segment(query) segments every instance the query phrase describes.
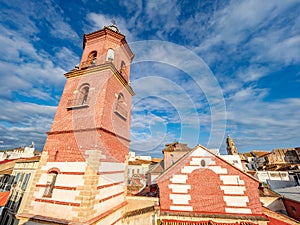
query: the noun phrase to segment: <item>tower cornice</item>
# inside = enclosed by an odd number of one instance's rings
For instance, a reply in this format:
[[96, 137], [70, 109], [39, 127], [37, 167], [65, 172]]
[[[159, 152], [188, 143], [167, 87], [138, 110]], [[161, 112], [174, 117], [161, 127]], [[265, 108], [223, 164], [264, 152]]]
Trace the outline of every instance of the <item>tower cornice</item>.
[[72, 130], [56, 131], [50, 131], [45, 133], [48, 135], [62, 134], [69, 133], [79, 133], [89, 131], [100, 131], [100, 130], [110, 134], [112, 134], [119, 138], [120, 138], [128, 142], [130, 142], [130, 139], [129, 139], [125, 137], [115, 133], [109, 130], [104, 128], [105, 127], [97, 127], [93, 128], [85, 129]]
[[64, 74], [67, 79], [75, 77], [83, 76], [88, 75], [92, 73], [101, 71], [108, 70], [112, 71], [114, 75], [117, 79], [126, 89], [133, 97], [135, 94], [135, 93], [130, 85], [122, 75], [115, 67], [113, 63], [109, 62], [107, 62], [107, 63], [99, 65], [92, 66], [84, 69], [76, 70], [77, 69], [72, 70], [69, 72]]

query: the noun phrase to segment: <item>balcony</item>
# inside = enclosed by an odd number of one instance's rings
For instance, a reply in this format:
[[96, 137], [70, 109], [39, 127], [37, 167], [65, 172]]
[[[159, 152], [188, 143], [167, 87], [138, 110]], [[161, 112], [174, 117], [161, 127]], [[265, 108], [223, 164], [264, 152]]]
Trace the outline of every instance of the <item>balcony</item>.
[[67, 109], [83, 108], [85, 108], [89, 106], [89, 98], [86, 99], [82, 98], [75, 98], [77, 99], [72, 99], [68, 100], [67, 105]]
[[92, 67], [96, 65], [97, 60], [95, 58], [94, 60], [90, 60], [84, 61], [81, 63], [81, 68], [83, 68]]

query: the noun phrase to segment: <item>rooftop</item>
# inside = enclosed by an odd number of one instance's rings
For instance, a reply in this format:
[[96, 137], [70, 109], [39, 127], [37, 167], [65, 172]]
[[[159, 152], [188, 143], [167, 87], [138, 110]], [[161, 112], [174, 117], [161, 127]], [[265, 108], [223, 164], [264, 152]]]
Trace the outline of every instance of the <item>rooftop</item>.
[[177, 142], [175, 142], [168, 144], [164, 145], [167, 147], [164, 149], [163, 148], [163, 152], [167, 152], [180, 151], [189, 152], [187, 151], [193, 150], [187, 146], [188, 145], [184, 143], [180, 143], [176, 141]]
[[274, 189], [274, 191], [282, 195], [286, 198], [297, 201], [298, 202], [300, 202], [300, 186], [292, 186], [294, 187], [290, 187], [284, 188]]
[[262, 157], [271, 153], [270, 151], [260, 150], [252, 150], [251, 153], [258, 157]]

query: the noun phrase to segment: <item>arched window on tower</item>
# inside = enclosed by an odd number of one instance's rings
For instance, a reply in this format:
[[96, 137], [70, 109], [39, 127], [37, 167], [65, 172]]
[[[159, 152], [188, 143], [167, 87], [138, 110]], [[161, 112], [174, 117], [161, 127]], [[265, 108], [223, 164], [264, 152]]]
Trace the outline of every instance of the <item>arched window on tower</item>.
[[43, 196], [44, 197], [52, 197], [52, 195], [55, 184], [58, 173], [59, 172], [54, 171], [50, 171], [52, 172], [48, 173], [46, 186], [45, 189]]
[[107, 54], [106, 61], [109, 62], [113, 62], [114, 58], [114, 50], [112, 49], [108, 49]]
[[60, 152], [56, 151], [54, 157], [54, 161], [56, 161], [58, 157], [58, 153]]
[[125, 103], [125, 98], [123, 94], [121, 93], [119, 93], [117, 100], [117, 105], [124, 105]]
[[115, 107], [115, 113], [119, 116], [124, 120], [128, 119], [127, 118], [127, 114], [128, 114], [126, 107], [126, 104], [124, 96], [122, 93], [119, 93]]
[[93, 51], [91, 52], [90, 52], [87, 58], [87, 60], [82, 62], [81, 67], [84, 68], [95, 65], [96, 64], [97, 56], [97, 51]]
[[87, 105], [88, 103], [89, 85], [88, 87], [88, 85], [84, 85], [80, 90], [80, 94], [79, 103], [81, 103], [81, 105]]
[[120, 72], [122, 75], [125, 70], [125, 63], [123, 60], [121, 63], [120, 70]]
[[89, 99], [89, 92], [90, 88], [88, 83], [87, 83], [80, 85], [80, 88], [75, 91], [74, 90], [74, 94], [76, 94], [74, 99], [70, 99], [67, 104], [67, 109], [72, 109], [79, 108], [88, 107]]
[[90, 65], [94, 65], [96, 63], [97, 55], [97, 51], [93, 51], [89, 54], [88, 59], [88, 64]]

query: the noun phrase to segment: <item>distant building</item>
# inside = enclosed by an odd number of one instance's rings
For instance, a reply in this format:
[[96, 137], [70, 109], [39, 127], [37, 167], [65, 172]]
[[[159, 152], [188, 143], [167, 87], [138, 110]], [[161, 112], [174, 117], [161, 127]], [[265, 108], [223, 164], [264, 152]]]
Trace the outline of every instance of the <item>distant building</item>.
[[274, 189], [276, 192], [283, 196], [283, 200], [287, 213], [290, 217], [300, 221], [300, 186], [293, 186], [295, 187], [290, 187], [280, 188]]
[[269, 179], [270, 180], [285, 181], [290, 181], [289, 174], [287, 171], [256, 171], [254, 175], [254, 177], [258, 179], [260, 182], [264, 182], [267, 183]]
[[34, 145], [33, 145], [29, 147], [22, 147], [10, 150], [1, 151], [0, 154], [0, 161], [3, 161], [9, 159], [27, 158], [33, 157], [42, 153], [35, 151]]
[[241, 153], [240, 156], [242, 161], [244, 161], [245, 165], [248, 170], [300, 170], [300, 148], [298, 147], [296, 148], [290, 148], [274, 149], [270, 152], [271, 151], [252, 150], [251, 152]]
[[136, 157], [135, 152], [131, 151], [129, 151], [128, 156], [128, 161], [135, 161]]
[[15, 215], [22, 212], [28, 197], [29, 190], [32, 184], [35, 172], [38, 167], [40, 156], [25, 159], [21, 159], [16, 162], [12, 172], [10, 176], [12, 179], [12, 181], [9, 198], [3, 210], [0, 221], [0, 225], [13, 225], [18, 224], [18, 220]]
[[188, 147], [187, 144], [176, 142], [172, 142], [174, 143], [166, 144], [166, 148], [162, 150], [164, 157], [164, 167], [165, 171], [167, 169], [176, 162], [184, 155], [188, 153], [188, 152], [192, 149]]
[[134, 195], [138, 193], [143, 189], [146, 187], [147, 181], [147, 174], [151, 165], [153, 165], [152, 161], [137, 159], [136, 160], [128, 162], [128, 174], [127, 172], [128, 179], [127, 190], [127, 194]]
[[259, 192], [260, 200], [263, 206], [275, 212], [282, 214], [287, 215], [287, 212], [283, 201], [283, 197], [279, 194], [278, 193], [273, 191], [266, 185], [261, 183], [259, 187]]
[[254, 165], [256, 165], [255, 161], [254, 157], [255, 158], [250, 152], [245, 152], [247, 153], [239, 153], [240, 158], [242, 163], [243, 169], [243, 171], [247, 172], [251, 171], [255, 171], [256, 170], [256, 166]]
[[134, 161], [138, 159], [147, 161], [151, 161], [152, 159], [152, 157], [150, 156], [137, 156], [135, 152], [130, 151], [129, 154], [128, 162], [129, 161]]
[[156, 179], [156, 178], [164, 172], [164, 161], [162, 160], [161, 162], [151, 165], [148, 172], [147, 173], [147, 185], [150, 185], [148, 186], [155, 184], [157, 184]]
[[154, 167], [155, 169], [158, 165], [163, 164], [163, 159], [153, 158], [150, 156], [136, 156], [134, 152], [129, 152], [128, 169], [127, 175], [128, 179], [127, 186], [127, 195], [142, 195], [140, 196], [147, 195], [150, 191], [150, 187], [152, 179], [154, 179], [162, 173], [162, 171], [158, 173], [157, 172], [157, 176], [154, 176], [154, 174], [152, 174]]
[[273, 149], [271, 153], [263, 157], [265, 161], [261, 167], [262, 169], [269, 170], [296, 170], [294, 169], [300, 170], [300, 148], [283, 148], [279, 149]]
[[252, 163], [254, 169], [257, 170], [261, 168], [262, 166], [266, 164], [266, 159], [271, 153], [270, 151], [258, 150], [252, 150], [251, 153], [252, 156], [254, 157]]
[[239, 153], [243, 166], [244, 171], [248, 172], [251, 171], [255, 171], [265, 162], [264, 157], [270, 153], [269, 151], [259, 150], [252, 150], [251, 152]]
[[226, 140], [227, 148], [228, 155], [236, 155], [238, 154], [237, 149], [237, 147], [236, 147], [234, 142], [232, 138], [228, 135]]

